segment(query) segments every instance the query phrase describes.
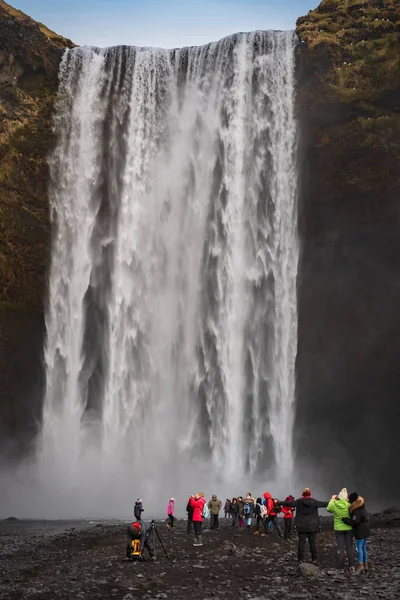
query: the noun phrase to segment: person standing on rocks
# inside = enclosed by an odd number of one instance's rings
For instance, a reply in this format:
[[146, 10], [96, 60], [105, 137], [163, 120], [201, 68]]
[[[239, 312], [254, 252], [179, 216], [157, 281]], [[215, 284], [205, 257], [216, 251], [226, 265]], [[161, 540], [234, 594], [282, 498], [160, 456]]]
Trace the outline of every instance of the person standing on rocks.
[[317, 562], [318, 556], [316, 540], [317, 534], [321, 530], [320, 519], [318, 509], [327, 507], [328, 502], [320, 501], [313, 498], [309, 488], [304, 488], [301, 498], [296, 500], [280, 502], [280, 506], [292, 507], [296, 509], [295, 523], [297, 530], [299, 539], [298, 548], [298, 559], [299, 563], [304, 562], [306, 539], [308, 538], [312, 560], [313, 562]]
[[232, 500], [230, 512], [231, 512], [232, 520], [232, 527], [235, 528], [237, 527], [239, 518], [239, 505], [237, 499], [238, 498], [233, 498]]
[[350, 571], [354, 571], [354, 564], [352, 543], [353, 539], [353, 529], [351, 524], [346, 523], [341, 519], [350, 517], [349, 510], [350, 506], [347, 489], [343, 488], [338, 495], [333, 495], [327, 507], [327, 511], [334, 514], [334, 530], [336, 535], [338, 560], [339, 569], [344, 569], [344, 554], [346, 550]]
[[[292, 506], [285, 506], [281, 508], [284, 515], [284, 540], [292, 540], [293, 524], [293, 518], [295, 510]], [[287, 502], [293, 501], [294, 497], [290, 494], [286, 499]]]
[[260, 526], [262, 522], [264, 529], [265, 532], [266, 530], [266, 520], [267, 510], [262, 501], [261, 497], [260, 497], [258, 498], [257, 498], [255, 507], [254, 511], [254, 515], [256, 518], [256, 528], [255, 535], [259, 534], [260, 532]]
[[134, 515], [137, 520], [140, 521], [141, 519], [142, 512], [144, 512], [142, 501], [142, 500], [138, 498], [134, 506]]
[[271, 495], [268, 491], [264, 493], [265, 504], [267, 511], [267, 529], [271, 522], [273, 528], [275, 528], [280, 538], [282, 535], [277, 516], [281, 510], [278, 499], [272, 499]]
[[243, 509], [244, 519], [245, 517], [246, 526], [248, 531], [251, 529], [252, 521], [254, 515], [255, 501], [250, 492], [248, 492], [244, 501]]
[[226, 500], [224, 508], [225, 519], [230, 518], [231, 518], [231, 510], [230, 512], [231, 507], [231, 503], [230, 499], [226, 499]]
[[242, 496], [238, 496], [237, 499], [238, 508], [239, 522], [239, 527], [244, 527], [245, 525], [243, 510], [244, 504], [243, 498]]
[[168, 504], [167, 510], [167, 514], [170, 522], [166, 525], [169, 527], [173, 528], [175, 520], [176, 520], [174, 516], [175, 506], [175, 499], [171, 498]]
[[193, 514], [194, 510], [192, 506], [190, 504], [190, 497], [189, 499], [186, 507], [187, 517], [187, 534], [190, 535], [192, 531], [193, 525]]
[[222, 507], [222, 503], [217, 497], [217, 495], [213, 495], [211, 500], [209, 501], [208, 506], [210, 513], [210, 529], [219, 529], [219, 513]]
[[350, 506], [349, 509], [350, 517], [342, 517], [342, 521], [346, 524], [351, 525], [356, 539], [356, 546], [358, 558], [358, 565], [355, 572], [358, 574], [368, 571], [368, 556], [366, 546], [367, 540], [370, 535], [369, 517], [365, 507], [364, 499], [355, 492], [353, 492], [349, 497]]
[[191, 496], [189, 503], [193, 510], [193, 515], [192, 520], [194, 528], [195, 535], [195, 539], [193, 545], [198, 547], [203, 545], [202, 538], [202, 532], [203, 512], [206, 502], [204, 498], [204, 495], [201, 491], [194, 496]]

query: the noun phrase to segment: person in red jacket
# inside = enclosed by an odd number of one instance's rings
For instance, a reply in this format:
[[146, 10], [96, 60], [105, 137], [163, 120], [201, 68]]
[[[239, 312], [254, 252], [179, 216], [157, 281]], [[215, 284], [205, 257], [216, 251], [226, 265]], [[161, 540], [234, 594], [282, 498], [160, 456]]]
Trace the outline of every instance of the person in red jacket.
[[194, 546], [202, 546], [202, 532], [203, 512], [205, 503], [204, 494], [200, 492], [195, 496], [191, 496], [189, 503], [193, 510], [193, 514], [192, 521], [194, 529], [195, 535]]
[[274, 500], [269, 492], [264, 492], [264, 504], [267, 510], [266, 531], [268, 531], [267, 527], [270, 522], [273, 528], [275, 528], [277, 532], [279, 537], [281, 537], [282, 533], [278, 522], [277, 515], [281, 510], [277, 500], [275, 502]]
[[[293, 517], [295, 508], [288, 506], [282, 506], [282, 512], [284, 516], [284, 540], [292, 539], [293, 525]], [[294, 500], [294, 496], [290, 495], [286, 498], [286, 502], [290, 502]]]

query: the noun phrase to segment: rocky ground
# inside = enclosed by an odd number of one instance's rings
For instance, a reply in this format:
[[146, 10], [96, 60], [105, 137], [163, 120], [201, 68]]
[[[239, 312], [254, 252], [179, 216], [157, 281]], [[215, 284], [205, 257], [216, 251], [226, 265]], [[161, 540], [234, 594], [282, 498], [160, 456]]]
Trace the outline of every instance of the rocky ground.
[[400, 571], [398, 567], [400, 556], [400, 515], [381, 515], [374, 520], [374, 529], [369, 544], [371, 574], [358, 576], [335, 569], [335, 541], [330, 522], [326, 521], [324, 532], [319, 535], [320, 567], [312, 577], [304, 577], [299, 573], [296, 561], [296, 542], [288, 542], [271, 535], [267, 537], [233, 529], [224, 521], [220, 531], [206, 531], [202, 548], [194, 548], [181, 521], [173, 532], [160, 523], [157, 527], [170, 558], [169, 562], [158, 543], [156, 562], [128, 563], [125, 557], [126, 523], [93, 524], [31, 525], [15, 521], [0, 522], [0, 597], [9, 600], [92, 599], [143, 600], [162, 599], [221, 600], [239, 596], [248, 600], [270, 600], [310, 598], [352, 600], [356, 598], [376, 598], [395, 599], [400, 597]]

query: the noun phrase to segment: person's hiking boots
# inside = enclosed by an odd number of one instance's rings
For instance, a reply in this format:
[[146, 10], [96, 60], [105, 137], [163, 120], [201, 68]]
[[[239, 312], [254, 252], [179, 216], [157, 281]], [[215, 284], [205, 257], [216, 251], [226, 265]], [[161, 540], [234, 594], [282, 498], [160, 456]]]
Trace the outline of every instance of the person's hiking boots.
[[359, 575], [363, 573], [364, 571], [364, 564], [359, 562], [354, 572], [355, 575]]
[[198, 547], [203, 545], [202, 539], [202, 535], [199, 535], [195, 540], [193, 544], [193, 546]]

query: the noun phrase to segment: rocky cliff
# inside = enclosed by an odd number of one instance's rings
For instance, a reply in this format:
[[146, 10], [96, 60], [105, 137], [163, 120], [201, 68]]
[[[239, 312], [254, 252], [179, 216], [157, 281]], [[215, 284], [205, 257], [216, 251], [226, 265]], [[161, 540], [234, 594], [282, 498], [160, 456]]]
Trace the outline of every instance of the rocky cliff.
[[64, 49], [73, 44], [0, 0], [0, 375], [1, 379], [0, 394], [1, 417], [0, 422], [0, 437], [5, 430], [15, 438], [23, 432], [33, 431], [40, 411], [40, 396], [43, 381], [41, 363], [43, 332], [43, 309], [49, 248], [48, 171], [46, 159], [52, 145], [51, 112], [57, 88], [58, 66]]
[[400, 492], [392, 477], [392, 458], [399, 450], [397, 427], [400, 420], [400, 321], [398, 317], [400, 297], [400, 4], [397, 0], [324, 0], [318, 8], [298, 20], [297, 32], [301, 41], [299, 48], [299, 108], [302, 131], [302, 186], [300, 204], [300, 229], [302, 245], [299, 286], [299, 332], [297, 436], [299, 455], [307, 467], [311, 464], [324, 465], [322, 476], [326, 485], [356, 485], [366, 493], [387, 494]]
[[48, 201], [47, 196], [48, 175], [46, 158], [52, 145], [51, 122], [51, 112], [57, 87], [58, 65], [64, 48], [73, 44], [61, 37], [0, 0], [0, 224], [0, 302], [9, 302], [42, 309], [46, 267], [49, 244]]

